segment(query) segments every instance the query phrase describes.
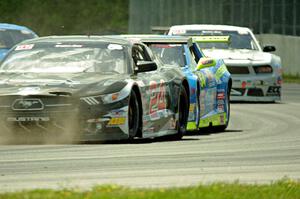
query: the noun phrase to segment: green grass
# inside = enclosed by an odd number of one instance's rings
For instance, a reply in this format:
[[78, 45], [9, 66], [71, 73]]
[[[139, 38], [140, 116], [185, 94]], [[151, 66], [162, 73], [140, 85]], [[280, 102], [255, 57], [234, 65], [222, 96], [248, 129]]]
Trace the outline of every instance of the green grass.
[[283, 74], [283, 82], [286, 83], [300, 83], [300, 74], [293, 75], [287, 74]]
[[97, 198], [106, 199], [135, 199], [139, 198], [146, 199], [201, 199], [267, 199], [300, 199], [300, 181], [285, 179], [266, 185], [251, 185], [236, 183], [229, 184], [221, 183], [216, 183], [208, 185], [201, 185], [192, 187], [180, 188], [168, 188], [146, 189], [136, 189], [113, 185], [104, 185], [95, 187], [89, 191], [84, 191], [77, 189], [49, 190], [40, 190], [26, 191], [11, 193], [4, 193], [0, 194], [0, 199], [24, 199], [22, 198], [31, 199], [48, 199], [52, 198], [59, 199], [99, 199]]

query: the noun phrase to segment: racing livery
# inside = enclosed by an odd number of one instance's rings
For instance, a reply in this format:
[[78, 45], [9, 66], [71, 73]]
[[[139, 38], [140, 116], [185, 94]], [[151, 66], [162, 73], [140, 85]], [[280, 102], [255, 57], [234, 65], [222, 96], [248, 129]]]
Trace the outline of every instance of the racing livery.
[[189, 103], [188, 83], [180, 69], [172, 67], [164, 66], [154, 57], [150, 49], [144, 44], [121, 39], [99, 36], [55, 36], [51, 37], [43, 37], [25, 41], [13, 48], [3, 61], [0, 67], [0, 112], [2, 127], [0, 138], [11, 132], [47, 132], [43, 135], [56, 135], [59, 140], [63, 136], [74, 141], [114, 140], [153, 137], [169, 135], [177, 139], [181, 138], [186, 129]]
[[37, 37], [37, 35], [31, 30], [26, 27], [12, 24], [0, 23], [0, 62], [3, 58], [6, 54], [7, 54], [8, 50], [14, 46], [16, 44], [22, 41], [27, 39], [31, 39]]
[[268, 52], [276, 51], [274, 46], [266, 46], [262, 49], [251, 30], [247, 28], [241, 27], [222, 25], [179, 25], [171, 27], [168, 34], [173, 35], [179, 35], [200, 36], [194, 39], [198, 42], [203, 51], [206, 56], [223, 59], [229, 71], [232, 75], [233, 83], [231, 94], [231, 100], [240, 101], [277, 101], [281, 99], [281, 93], [282, 73], [281, 58]]
[[230, 75], [226, 68], [222, 59], [216, 60], [205, 58], [197, 43], [187, 37], [144, 35], [129, 35], [126, 37], [136, 38], [140, 38], [141, 41], [149, 46], [154, 54], [166, 64], [171, 65], [176, 68], [181, 68], [188, 80], [190, 93], [190, 102], [188, 123], [187, 130], [197, 130], [202, 127], [208, 127], [210, 126], [215, 129], [222, 131], [228, 126], [230, 112], [229, 95], [231, 84]]

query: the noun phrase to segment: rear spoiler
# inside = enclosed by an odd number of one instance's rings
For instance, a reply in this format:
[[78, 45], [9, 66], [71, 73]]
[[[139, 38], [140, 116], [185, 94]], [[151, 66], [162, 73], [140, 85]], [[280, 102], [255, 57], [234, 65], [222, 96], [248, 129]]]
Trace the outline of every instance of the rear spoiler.
[[152, 33], [157, 33], [166, 35], [168, 32], [170, 28], [169, 26], [151, 26], [151, 29]]

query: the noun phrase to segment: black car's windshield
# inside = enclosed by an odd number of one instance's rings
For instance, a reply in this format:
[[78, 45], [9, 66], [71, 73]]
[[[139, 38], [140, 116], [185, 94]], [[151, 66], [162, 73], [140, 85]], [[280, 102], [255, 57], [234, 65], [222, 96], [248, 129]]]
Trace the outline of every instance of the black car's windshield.
[[22, 72], [45, 73], [69, 73], [88, 72], [111, 73], [123, 74], [127, 72], [126, 55], [124, 47], [122, 45], [109, 43], [71, 43], [73, 42], [65, 43], [59, 43], [50, 42], [48, 43], [25, 44], [17, 46], [5, 59], [0, 67], [0, 71], [5, 72]]
[[35, 35], [28, 31], [24, 30], [19, 30], [1, 29], [0, 27], [0, 49], [9, 49], [13, 47], [16, 44], [22, 41], [27, 39], [31, 39], [35, 37]]
[[150, 44], [149, 46], [152, 51], [156, 57], [160, 58], [164, 64], [175, 65], [182, 67], [185, 65], [184, 52], [184, 45], [180, 44]]
[[215, 30], [188, 30], [184, 33], [181, 34], [183, 35], [196, 36], [230, 36], [230, 43], [214, 42], [199, 42], [200, 47], [203, 49], [210, 49], [214, 48], [219, 49], [243, 49], [258, 50], [258, 48], [250, 33], [249, 32], [235, 31]]

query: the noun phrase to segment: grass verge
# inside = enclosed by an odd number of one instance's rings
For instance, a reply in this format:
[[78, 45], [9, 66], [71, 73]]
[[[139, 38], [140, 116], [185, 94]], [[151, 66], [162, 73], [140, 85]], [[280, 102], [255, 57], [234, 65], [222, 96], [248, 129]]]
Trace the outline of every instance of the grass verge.
[[300, 74], [293, 75], [287, 74], [283, 74], [283, 82], [286, 83], [300, 83]]
[[234, 199], [263, 199], [267, 198], [274, 199], [300, 199], [300, 181], [285, 179], [266, 185], [251, 185], [236, 183], [229, 184], [223, 183], [216, 183], [208, 185], [201, 185], [183, 188], [168, 188], [146, 189], [138, 188], [134, 189], [115, 185], [107, 185], [97, 186], [89, 191], [84, 191], [77, 189], [49, 190], [38, 190], [26, 191], [11, 193], [4, 193], [0, 194], [0, 199], [19, 199], [23, 198], [30, 199], [41, 199], [39, 198], [48, 199], [52, 198], [59, 199], [97, 199], [95, 198], [108, 199], [112, 198], [119, 199], [135, 199], [139, 198], [171, 199]]

